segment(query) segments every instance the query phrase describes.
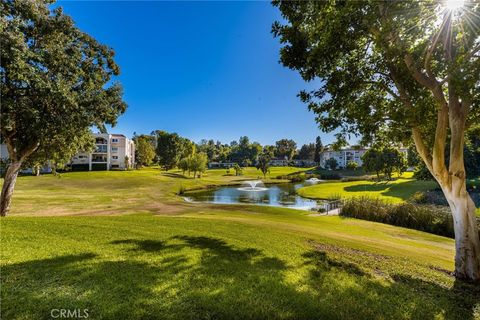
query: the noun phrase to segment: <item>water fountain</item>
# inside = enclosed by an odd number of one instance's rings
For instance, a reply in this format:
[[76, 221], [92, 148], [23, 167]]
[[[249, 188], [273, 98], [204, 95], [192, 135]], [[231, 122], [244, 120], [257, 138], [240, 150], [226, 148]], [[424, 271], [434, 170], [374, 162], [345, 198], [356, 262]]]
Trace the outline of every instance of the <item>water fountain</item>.
[[265, 187], [264, 183], [260, 180], [257, 180], [253, 181], [245, 181], [244, 183], [245, 187], [241, 187], [237, 189], [239, 190], [242, 191], [264, 191], [268, 189], [268, 188]]
[[322, 181], [323, 180], [321, 180], [317, 178], [313, 177], [311, 178], [310, 178], [304, 181], [307, 183], [310, 184], [316, 184]]

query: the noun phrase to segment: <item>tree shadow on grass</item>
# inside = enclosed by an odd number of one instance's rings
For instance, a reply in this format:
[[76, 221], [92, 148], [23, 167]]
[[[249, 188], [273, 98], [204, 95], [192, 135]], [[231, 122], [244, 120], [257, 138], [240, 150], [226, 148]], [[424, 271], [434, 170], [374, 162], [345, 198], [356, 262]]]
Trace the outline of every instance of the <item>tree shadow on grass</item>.
[[129, 239], [125, 239], [123, 240], [116, 240], [109, 243], [114, 244], [126, 244], [128, 245], [133, 244], [137, 247], [129, 249], [132, 251], [142, 250], [146, 252], [154, 252], [159, 251], [163, 249], [165, 249], [166, 244], [165, 241], [153, 240], [143, 240]]
[[345, 191], [354, 193], [355, 192], [381, 192], [381, 196], [386, 196], [398, 198], [404, 200], [406, 200], [412, 196], [418, 188], [418, 181], [413, 180], [397, 183], [390, 183], [386, 182], [371, 184], [362, 184], [350, 186], [346, 186], [344, 189]]
[[363, 184], [348, 186], [345, 187], [344, 190], [350, 192], [376, 192], [386, 190], [392, 186], [394, 184], [380, 183], [376, 183], [374, 184]]
[[[376, 280], [354, 263], [332, 258], [325, 252], [310, 250], [303, 254], [304, 266], [288, 266], [283, 260], [265, 255], [260, 249], [236, 247], [219, 238], [178, 235], [164, 241], [145, 239], [119, 239], [109, 243], [116, 254], [103, 257], [90, 253], [30, 261], [3, 266], [2, 289], [3, 313], [5, 319], [50, 319], [50, 309], [55, 308], [78, 309], [88, 308], [91, 319], [333, 319], [408, 318], [431, 319], [442, 313], [449, 319], [471, 319], [471, 304], [469, 299], [465, 305], [458, 305], [459, 294], [440, 287], [407, 277], [399, 278], [389, 285]], [[291, 280], [288, 275], [296, 274], [297, 268], [302, 269], [299, 282]]]
[[188, 177], [182, 174], [178, 173], [171, 173], [165, 172], [160, 175], [173, 178], [188, 179], [193, 179], [190, 177]]
[[359, 319], [377, 318], [378, 314], [371, 313], [372, 310], [381, 311], [385, 318], [399, 319], [403, 318], [414, 319], [435, 319], [440, 315], [447, 319], [474, 319], [474, 309], [480, 307], [480, 289], [472, 285], [456, 281], [452, 289], [406, 274], [393, 273], [390, 280], [382, 283], [374, 280], [379, 276], [360, 267], [355, 263], [332, 258], [324, 251], [314, 249], [302, 255], [306, 260], [305, 264], [313, 267], [309, 273], [309, 280], [317, 285], [317, 291], [329, 291], [328, 287], [332, 286], [330, 273], [345, 272], [359, 277], [358, 282], [347, 289], [338, 286], [337, 295], [329, 296], [325, 303], [334, 305], [336, 300], [340, 297], [346, 301], [357, 301], [370, 307], [362, 309], [352, 303], [344, 304], [340, 311], [343, 318], [351, 318], [354, 314]]

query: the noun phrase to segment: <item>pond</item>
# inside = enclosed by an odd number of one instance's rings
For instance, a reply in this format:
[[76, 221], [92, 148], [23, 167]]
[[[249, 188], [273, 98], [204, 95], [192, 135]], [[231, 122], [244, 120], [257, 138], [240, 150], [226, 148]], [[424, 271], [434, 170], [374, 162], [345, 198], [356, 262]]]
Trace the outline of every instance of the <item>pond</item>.
[[308, 182], [304, 183], [288, 183], [263, 185], [260, 181], [246, 181], [244, 185], [240, 186], [227, 186], [209, 190], [186, 193], [184, 198], [188, 201], [221, 204], [247, 204], [264, 205], [282, 207], [306, 210], [311, 210], [319, 207], [324, 202], [304, 198], [296, 194], [296, 190], [307, 185], [312, 185]]

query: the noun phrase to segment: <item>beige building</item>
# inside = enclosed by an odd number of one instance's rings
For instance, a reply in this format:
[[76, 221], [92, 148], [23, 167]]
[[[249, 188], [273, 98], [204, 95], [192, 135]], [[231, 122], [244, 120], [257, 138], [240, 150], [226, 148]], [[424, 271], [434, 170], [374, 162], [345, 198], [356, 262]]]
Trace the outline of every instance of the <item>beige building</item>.
[[129, 139], [125, 136], [121, 134], [109, 134], [95, 133], [95, 150], [91, 153], [81, 152], [74, 156], [70, 164], [73, 171], [86, 170], [102, 170], [121, 169], [125, 170], [134, 166], [135, 156], [135, 146], [133, 140]]
[[[362, 157], [368, 149], [366, 148], [346, 148], [341, 150], [336, 151], [332, 150], [326, 150], [321, 153], [320, 158], [320, 166], [324, 168], [326, 167], [326, 161], [331, 158], [334, 158], [337, 162], [339, 168], [345, 168], [348, 162], [352, 161], [357, 163], [360, 168], [363, 164]], [[407, 156], [407, 148], [400, 148], [399, 150]]]

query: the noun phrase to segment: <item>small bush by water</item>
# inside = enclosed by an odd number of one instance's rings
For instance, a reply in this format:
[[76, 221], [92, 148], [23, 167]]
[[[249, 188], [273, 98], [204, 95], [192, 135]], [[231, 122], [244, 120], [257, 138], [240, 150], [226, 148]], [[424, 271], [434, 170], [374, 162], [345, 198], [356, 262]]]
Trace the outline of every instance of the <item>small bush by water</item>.
[[346, 217], [350, 217], [389, 224], [418, 230], [453, 238], [454, 237], [453, 220], [448, 207], [444, 207], [431, 205], [420, 205], [411, 203], [393, 204], [388, 203], [378, 198], [364, 197], [345, 199], [339, 215]]
[[321, 179], [326, 180], [340, 180], [342, 177], [339, 173], [335, 172], [325, 172], [321, 174]]
[[186, 190], [187, 190], [185, 186], [181, 185], [179, 188], [178, 195], [182, 195], [185, 194]]
[[295, 174], [281, 175], [280, 175], [275, 178], [279, 179], [284, 180], [289, 180], [293, 183], [299, 183], [303, 182], [308, 179], [313, 178], [319, 178], [319, 176], [315, 174], [293, 173]]
[[372, 180], [370, 175], [364, 175], [362, 176], [354, 176], [344, 177], [340, 180], [343, 182], [363, 181], [368, 181]]

